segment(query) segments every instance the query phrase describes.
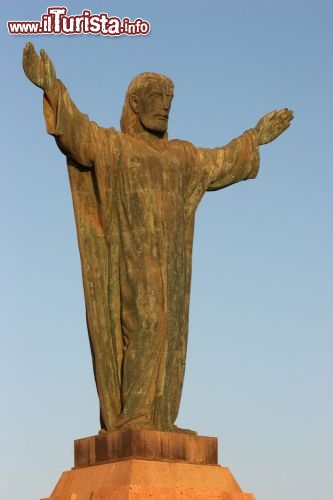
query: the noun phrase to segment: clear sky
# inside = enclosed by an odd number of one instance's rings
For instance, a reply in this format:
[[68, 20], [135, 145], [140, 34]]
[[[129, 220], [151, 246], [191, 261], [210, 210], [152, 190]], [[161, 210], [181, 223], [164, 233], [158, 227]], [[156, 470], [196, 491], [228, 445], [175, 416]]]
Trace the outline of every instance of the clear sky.
[[258, 179], [205, 195], [197, 213], [194, 247], [190, 329], [186, 377], [178, 424], [219, 439], [219, 463], [229, 467], [244, 490], [253, 492], [258, 500], [315, 500], [333, 496], [332, 316], [332, 140], [333, 124], [332, 89], [333, 3], [328, 0], [269, 0], [143, 1], [132, 0], [64, 2], [71, 15], [80, 14], [84, 8], [134, 20], [139, 17], [151, 23], [150, 35], [118, 38], [88, 35], [11, 36], [7, 31], [7, 20], [39, 20], [50, 4], [43, 1], [26, 2], [4, 0], [1, 7], [1, 93], [2, 97], [0, 211], [1, 237], [0, 254], [0, 378], [1, 414], [0, 500], [35, 500], [50, 494], [62, 472], [73, 466], [73, 440], [99, 432], [98, 407], [86, 330], [80, 266], [65, 159], [45, 130], [41, 106], [42, 92], [27, 81], [21, 67], [21, 52], [27, 40], [48, 52], [78, 107], [101, 125], [118, 127], [126, 87], [133, 76], [142, 71], [162, 72], [175, 81], [175, 96], [169, 126], [169, 138], [184, 138], [198, 146], [219, 147], [255, 124], [268, 111], [285, 107], [293, 109], [296, 116], [289, 130], [274, 142], [261, 148], [261, 169]]

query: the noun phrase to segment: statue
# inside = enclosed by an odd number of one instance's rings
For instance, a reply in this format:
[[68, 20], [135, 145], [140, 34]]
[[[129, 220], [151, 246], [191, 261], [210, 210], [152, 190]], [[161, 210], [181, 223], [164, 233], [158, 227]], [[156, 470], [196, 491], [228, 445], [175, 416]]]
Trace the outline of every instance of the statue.
[[127, 91], [121, 119], [121, 131], [100, 127], [77, 109], [61, 81], [57, 80], [51, 60], [42, 49], [40, 58], [36, 53], [32, 44], [28, 43], [24, 48], [23, 65], [26, 77], [44, 91], [44, 114], [48, 133], [54, 136], [60, 150], [66, 155], [75, 216], [82, 271], [88, 330], [95, 378], [100, 404], [101, 429], [107, 431], [130, 427], [168, 431], [180, 431], [174, 424], [178, 413], [184, 374], [187, 341], [193, 231], [195, 211], [205, 191], [221, 189], [239, 181], [255, 178], [259, 167], [259, 146], [274, 140], [290, 125], [293, 115], [287, 108], [264, 115], [257, 125], [223, 147], [214, 149], [196, 148], [191, 143], [180, 140], [168, 140], [167, 128], [174, 87], [170, 79], [160, 74], [144, 73], [134, 78]]

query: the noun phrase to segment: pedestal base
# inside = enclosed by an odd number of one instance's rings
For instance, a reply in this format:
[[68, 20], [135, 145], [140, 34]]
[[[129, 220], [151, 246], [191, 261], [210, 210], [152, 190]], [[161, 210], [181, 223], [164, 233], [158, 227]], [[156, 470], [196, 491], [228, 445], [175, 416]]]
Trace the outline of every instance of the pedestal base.
[[184, 434], [130, 429], [81, 439], [75, 441], [75, 467], [71, 470], [63, 473], [51, 496], [43, 500], [256, 500], [252, 494], [243, 492], [228, 469], [217, 465], [217, 439]]
[[127, 460], [118, 462], [74, 469], [63, 473], [51, 496], [47, 500], [256, 500], [252, 494], [243, 492], [227, 468], [216, 466], [195, 465], [183, 463], [173, 463], [139, 460]]

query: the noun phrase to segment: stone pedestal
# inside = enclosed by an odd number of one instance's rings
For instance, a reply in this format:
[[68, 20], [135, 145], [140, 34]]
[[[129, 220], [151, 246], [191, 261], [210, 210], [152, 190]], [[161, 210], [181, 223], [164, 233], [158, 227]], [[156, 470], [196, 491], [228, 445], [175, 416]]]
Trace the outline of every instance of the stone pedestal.
[[217, 438], [211, 437], [203, 437], [195, 435], [173, 432], [164, 432], [149, 430], [131, 428], [108, 433], [102, 433], [98, 435], [81, 439], [74, 441], [74, 463], [75, 467], [85, 466], [117, 461], [127, 459], [141, 459], [148, 460], [185, 462], [195, 464], [217, 465], [218, 461], [217, 452]]
[[76, 440], [75, 444], [75, 465], [72, 470], [64, 472], [50, 497], [43, 500], [256, 500], [252, 494], [243, 492], [228, 469], [217, 465], [217, 439], [184, 434], [129, 429]]

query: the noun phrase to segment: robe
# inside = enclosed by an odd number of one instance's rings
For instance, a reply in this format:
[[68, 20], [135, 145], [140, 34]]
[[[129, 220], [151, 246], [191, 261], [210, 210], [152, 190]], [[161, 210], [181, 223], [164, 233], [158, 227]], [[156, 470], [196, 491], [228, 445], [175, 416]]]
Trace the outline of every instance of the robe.
[[133, 136], [108, 128], [100, 127], [77, 109], [63, 84], [58, 80], [55, 88], [44, 96], [44, 113], [48, 133], [54, 136], [61, 151], [66, 155], [75, 216], [82, 271], [88, 330], [93, 362], [94, 373], [100, 404], [101, 427], [109, 431], [130, 426], [167, 431], [173, 431], [179, 407], [184, 375], [188, 329], [192, 250], [195, 211], [205, 191], [220, 189], [242, 180], [255, 178], [259, 167], [259, 150], [256, 132], [252, 129], [222, 148], [211, 149], [197, 148], [188, 142], [179, 140], [161, 140], [161, 147], [156, 149], [139, 135]]

